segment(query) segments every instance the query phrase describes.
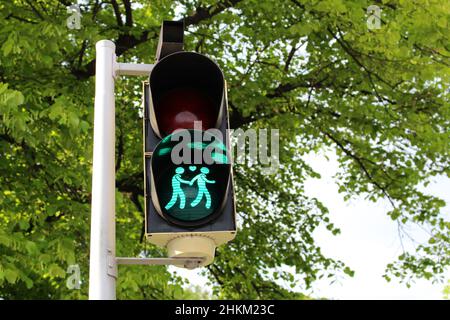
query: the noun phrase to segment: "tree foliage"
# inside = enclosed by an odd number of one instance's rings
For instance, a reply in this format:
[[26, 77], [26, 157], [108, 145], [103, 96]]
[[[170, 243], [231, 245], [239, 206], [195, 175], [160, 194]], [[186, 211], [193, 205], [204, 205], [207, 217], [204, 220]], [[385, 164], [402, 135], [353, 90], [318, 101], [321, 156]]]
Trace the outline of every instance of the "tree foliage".
[[[436, 279], [441, 276], [450, 263], [449, 221], [444, 219], [441, 209], [445, 204], [441, 199], [422, 193], [418, 187], [437, 175], [449, 175], [449, 121], [450, 43], [449, 39], [450, 3], [438, 0], [294, 0], [272, 1], [268, 0], [80, 1], [82, 17], [80, 30], [67, 28], [67, 8], [73, 1], [40, 0], [34, 1], [13, 0], [0, 2], [0, 296], [7, 298], [86, 298], [87, 294], [94, 92], [95, 43], [102, 39], [115, 40], [120, 61], [153, 63], [161, 21], [185, 18], [185, 49], [204, 53], [216, 60], [224, 70], [229, 87], [231, 124], [233, 128], [280, 128], [280, 168], [275, 175], [264, 175], [259, 166], [235, 165], [237, 209], [241, 226], [237, 238], [229, 245], [219, 248], [215, 263], [205, 270], [218, 298], [304, 298], [303, 294], [292, 289], [296, 284], [305, 291], [316, 279], [353, 273], [349, 267], [322, 254], [311, 234], [322, 224], [335, 235], [339, 232], [328, 216], [328, 210], [319, 200], [304, 195], [304, 182], [308, 177], [320, 177], [301, 157], [308, 153], [331, 147], [338, 153], [341, 171], [335, 179], [346, 198], [363, 195], [372, 200], [387, 199], [393, 208], [387, 213], [400, 228], [416, 223], [431, 232], [428, 243], [418, 245], [415, 252], [405, 252], [387, 267], [386, 279], [395, 277], [408, 282], [416, 278]], [[163, 255], [164, 251], [143, 242], [143, 215], [141, 79], [122, 78], [116, 84], [117, 153], [117, 251], [119, 256], [136, 256], [144, 251], [152, 256]], [[119, 267], [118, 298], [154, 299], [192, 297], [192, 291], [182, 291], [182, 279], [172, 275], [163, 267]], [[65, 286], [67, 265], [80, 265], [82, 278], [81, 290], [70, 290]], [[380, 29], [368, 29], [366, 8], [376, 3], [382, 10]]]

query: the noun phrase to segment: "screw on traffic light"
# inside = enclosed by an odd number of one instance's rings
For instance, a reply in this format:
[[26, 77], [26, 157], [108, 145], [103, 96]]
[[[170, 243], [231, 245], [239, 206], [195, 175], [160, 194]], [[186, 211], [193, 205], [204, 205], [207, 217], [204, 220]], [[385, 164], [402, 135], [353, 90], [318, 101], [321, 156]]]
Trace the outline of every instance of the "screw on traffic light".
[[157, 61], [151, 72], [148, 82], [144, 83], [144, 142], [146, 235], [149, 242], [168, 248], [169, 257], [204, 257], [203, 266], [213, 262], [216, 247], [233, 239], [236, 231], [234, 193], [230, 151], [226, 85], [222, 71], [216, 63], [204, 55], [193, 52], [183, 51], [183, 34], [184, 26], [182, 22], [166, 21], [162, 25], [157, 53]]

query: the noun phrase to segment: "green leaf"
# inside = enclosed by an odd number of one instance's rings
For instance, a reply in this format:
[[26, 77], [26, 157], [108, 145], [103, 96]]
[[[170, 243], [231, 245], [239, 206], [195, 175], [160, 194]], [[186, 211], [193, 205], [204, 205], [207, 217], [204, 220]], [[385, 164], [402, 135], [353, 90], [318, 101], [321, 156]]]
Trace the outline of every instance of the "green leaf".
[[17, 281], [19, 274], [16, 270], [10, 269], [5, 269], [3, 273], [4, 278], [11, 284], [13, 284]]

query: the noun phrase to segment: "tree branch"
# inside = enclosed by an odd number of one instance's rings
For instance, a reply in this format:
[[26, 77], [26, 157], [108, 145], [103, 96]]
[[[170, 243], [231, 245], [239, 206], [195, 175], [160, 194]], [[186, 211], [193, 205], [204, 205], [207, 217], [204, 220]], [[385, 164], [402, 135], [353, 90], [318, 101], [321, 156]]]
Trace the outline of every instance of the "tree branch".
[[285, 63], [284, 70], [286, 72], [290, 71], [289, 70], [290, 65], [295, 54], [295, 52], [302, 46], [301, 44], [298, 48], [297, 45], [300, 39], [298, 39], [292, 43], [292, 47], [289, 53]]
[[116, 181], [116, 186], [120, 192], [141, 194], [144, 194], [143, 186], [140, 185], [142, 185], [143, 175], [144, 177], [143, 172], [139, 172], [134, 174], [126, 176], [125, 178]]
[[189, 16], [184, 19], [185, 27], [191, 26], [192, 25], [196, 25], [205, 20], [209, 19], [218, 14], [222, 12], [228, 8], [233, 7], [243, 0], [225, 0], [222, 2], [217, 3], [219, 4], [212, 5], [206, 8], [202, 7], [198, 7], [193, 15]]
[[36, 15], [37, 16], [42, 20], [44, 20], [43, 16], [41, 14], [33, 5], [29, 0], [26, 0], [26, 3], [30, 6], [32, 10]]
[[385, 187], [381, 186], [373, 177], [369, 172], [362, 160], [362, 159], [348, 149], [336, 138], [333, 135], [326, 131], [322, 129], [320, 129], [321, 132], [335, 143], [345, 154], [356, 162], [362, 170], [363, 172], [372, 184], [376, 186], [386, 197], [394, 209], [396, 206], [392, 198], [387, 191]]
[[17, 16], [16, 16], [11, 13], [12, 14], [10, 14], [4, 18], [6, 19], [4, 20], [10, 20], [8, 19], [13, 18], [19, 21], [32, 24], [37, 24], [38, 22], [30, 20]]
[[131, 27], [133, 26], [133, 20], [132, 13], [131, 4], [129, 0], [123, 0], [123, 1], [125, 8], [126, 17], [126, 21], [125, 25]]
[[[134, 48], [138, 45], [152, 39], [156, 39], [158, 37], [159, 27], [154, 27], [154, 28], [141, 32], [138, 36], [132, 35], [129, 33], [120, 33], [115, 42], [116, 46], [116, 55], [119, 56]], [[206, 8], [202, 7], [197, 8], [195, 12], [190, 16], [186, 17], [184, 20], [186, 28], [190, 26], [198, 24], [219, 14], [228, 8], [232, 7], [243, 0], [224, 0], [224, 1]], [[76, 78], [80, 80], [87, 79], [95, 74], [95, 58], [81, 68], [73, 68], [71, 71]]]
[[376, 73], [367, 68], [356, 56], [349, 45], [347, 45], [346, 41], [342, 38], [342, 33], [340, 33], [340, 37], [337, 37], [329, 27], [327, 30], [331, 35], [339, 44], [346, 53], [354, 60], [356, 64], [362, 68], [367, 74], [374, 90], [376, 91], [376, 89], [372, 80], [372, 75], [382, 82], [389, 86], [389, 87], [393, 89], [395, 87]]
[[123, 26], [123, 22], [121, 18], [121, 15], [119, 6], [116, 1], [117, 0], [111, 0], [111, 3], [113, 7], [117, 23], [117, 24], [119, 27]]

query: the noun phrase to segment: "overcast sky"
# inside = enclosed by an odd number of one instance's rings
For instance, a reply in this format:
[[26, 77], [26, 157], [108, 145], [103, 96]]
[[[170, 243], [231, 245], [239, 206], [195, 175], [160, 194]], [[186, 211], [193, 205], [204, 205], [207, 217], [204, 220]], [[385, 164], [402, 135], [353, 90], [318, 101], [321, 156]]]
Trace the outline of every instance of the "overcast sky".
[[[391, 209], [386, 200], [375, 203], [362, 199], [355, 200], [345, 203], [332, 178], [337, 169], [337, 160], [331, 153], [327, 153], [331, 161], [319, 156], [313, 156], [309, 162], [322, 175], [321, 179], [310, 179], [306, 185], [306, 193], [317, 197], [329, 208], [332, 221], [342, 230], [338, 236], [332, 236], [322, 228], [316, 232], [316, 239], [325, 255], [342, 260], [356, 272], [353, 278], [345, 278], [341, 282], [331, 285], [325, 281], [315, 283], [315, 293], [328, 298], [341, 299], [439, 299], [443, 298], [443, 283], [433, 284], [428, 281], [418, 281], [409, 289], [394, 279], [389, 283], [382, 278], [387, 264], [394, 261], [403, 251], [396, 223], [385, 213]], [[450, 180], [445, 177], [439, 177], [425, 189], [430, 194], [438, 196], [450, 204], [450, 197], [448, 193], [450, 189]], [[426, 242], [428, 239], [425, 232], [419, 228], [409, 227], [408, 231], [409, 235], [419, 242]], [[406, 250], [413, 250], [413, 243], [404, 238], [403, 243]], [[442, 212], [449, 218], [449, 205]]]

